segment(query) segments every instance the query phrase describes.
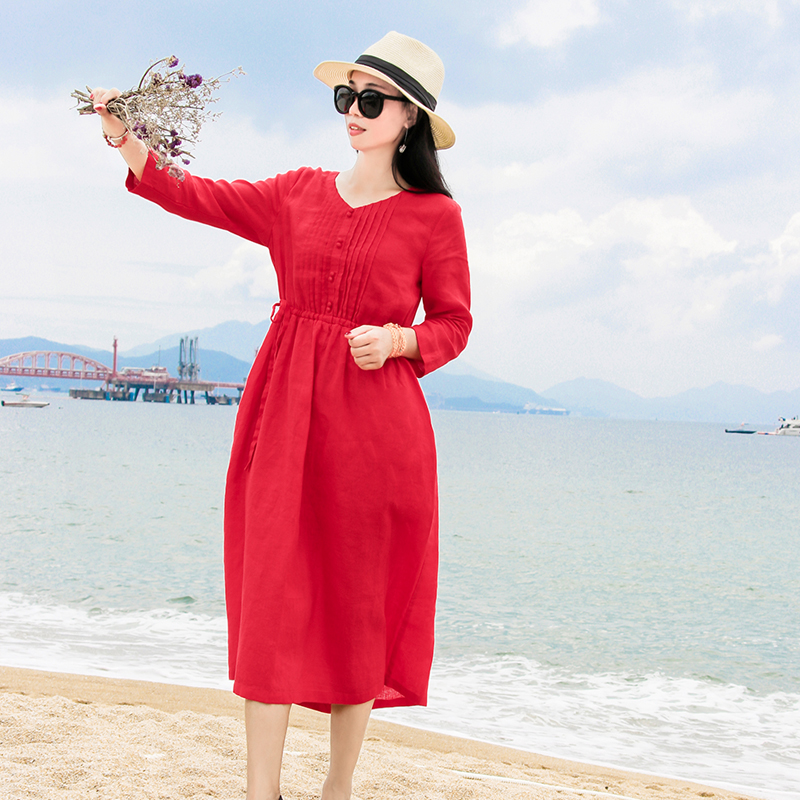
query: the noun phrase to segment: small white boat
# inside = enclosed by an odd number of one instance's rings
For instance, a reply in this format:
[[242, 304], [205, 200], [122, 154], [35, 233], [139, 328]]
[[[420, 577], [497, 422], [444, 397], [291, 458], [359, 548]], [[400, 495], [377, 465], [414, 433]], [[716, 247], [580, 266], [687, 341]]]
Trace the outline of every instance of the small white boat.
[[18, 385], [14, 382], [6, 385], [2, 390], [8, 392], [21, 392], [24, 387]]
[[24, 395], [19, 398], [21, 399], [9, 400], [4, 400], [0, 401], [0, 405], [4, 407], [18, 407], [41, 408], [51, 405], [48, 401], [38, 400], [31, 400], [28, 395]]
[[766, 435], [779, 435], [800, 436], [800, 418], [796, 417], [789, 420], [781, 417], [779, 420], [779, 425], [775, 431], [766, 433]]

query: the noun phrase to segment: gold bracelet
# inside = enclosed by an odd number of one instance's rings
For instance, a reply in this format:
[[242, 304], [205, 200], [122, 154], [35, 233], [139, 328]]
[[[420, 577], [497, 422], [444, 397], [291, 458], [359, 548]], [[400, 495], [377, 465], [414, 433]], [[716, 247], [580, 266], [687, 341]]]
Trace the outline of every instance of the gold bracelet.
[[405, 351], [407, 343], [406, 336], [403, 328], [395, 323], [386, 323], [383, 327], [389, 330], [392, 338], [392, 350], [388, 358], [395, 358], [400, 356]]

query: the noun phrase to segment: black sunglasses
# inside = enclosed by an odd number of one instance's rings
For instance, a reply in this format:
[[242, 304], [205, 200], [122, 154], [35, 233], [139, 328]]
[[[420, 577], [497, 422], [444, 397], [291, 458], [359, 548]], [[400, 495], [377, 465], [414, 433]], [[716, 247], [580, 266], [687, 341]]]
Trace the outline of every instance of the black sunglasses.
[[336, 85], [334, 89], [334, 103], [337, 111], [343, 115], [349, 112], [353, 104], [357, 99], [359, 112], [367, 119], [375, 119], [382, 113], [384, 100], [394, 100], [407, 102], [407, 98], [403, 96], [390, 96], [371, 89], [366, 89], [356, 93], [351, 87], [344, 85]]

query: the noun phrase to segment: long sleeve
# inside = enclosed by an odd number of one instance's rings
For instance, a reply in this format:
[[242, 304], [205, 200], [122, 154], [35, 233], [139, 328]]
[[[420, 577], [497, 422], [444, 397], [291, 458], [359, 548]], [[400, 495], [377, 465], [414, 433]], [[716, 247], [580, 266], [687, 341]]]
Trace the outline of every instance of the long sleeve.
[[432, 231], [423, 263], [421, 290], [425, 319], [421, 324], [414, 326], [422, 360], [411, 362], [418, 377], [422, 377], [452, 360], [465, 348], [472, 325], [472, 317], [470, 311], [470, 281], [465, 237], [459, 206], [454, 202], [449, 204]]
[[302, 174], [312, 170], [301, 170], [284, 174], [259, 182], [211, 180], [186, 173], [185, 180], [179, 181], [163, 170], [156, 169], [154, 159], [150, 158], [140, 181], [130, 171], [125, 185], [129, 191], [155, 203], [169, 212], [190, 220], [220, 228], [259, 244], [269, 246], [275, 221], [286, 198]]

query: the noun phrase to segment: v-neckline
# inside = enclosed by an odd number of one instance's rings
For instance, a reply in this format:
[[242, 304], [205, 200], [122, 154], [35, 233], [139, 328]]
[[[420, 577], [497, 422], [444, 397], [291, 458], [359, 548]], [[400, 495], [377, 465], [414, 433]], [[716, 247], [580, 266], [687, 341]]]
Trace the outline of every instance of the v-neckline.
[[340, 192], [336, 180], [341, 173], [332, 173], [333, 186], [336, 194], [341, 201], [349, 210], [354, 211], [364, 208], [366, 208], [390, 201], [404, 193], [402, 188], [396, 193], [382, 199], [361, 205], [353, 206], [344, 198]]

